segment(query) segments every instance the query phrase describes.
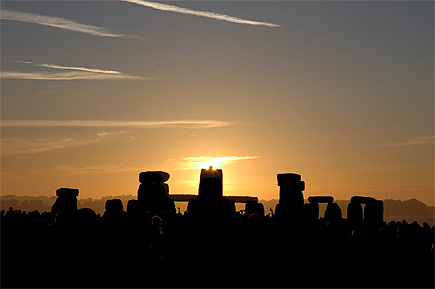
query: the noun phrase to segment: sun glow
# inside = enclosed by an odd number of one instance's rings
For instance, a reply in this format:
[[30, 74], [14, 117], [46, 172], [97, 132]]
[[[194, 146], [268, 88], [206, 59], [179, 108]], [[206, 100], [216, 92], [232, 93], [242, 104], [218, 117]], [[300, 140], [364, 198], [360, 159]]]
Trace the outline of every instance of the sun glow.
[[259, 158], [259, 156], [231, 156], [213, 157], [202, 156], [198, 157], [187, 157], [183, 158], [183, 166], [187, 169], [209, 169], [210, 165], [215, 169], [219, 169], [233, 162], [243, 160], [250, 160]]
[[222, 166], [221, 165], [225, 163], [227, 160], [223, 159], [225, 158], [223, 157], [219, 158], [211, 158], [207, 161], [203, 162], [201, 162], [198, 164], [198, 168], [205, 169], [209, 169], [211, 166], [213, 170], [217, 168]]

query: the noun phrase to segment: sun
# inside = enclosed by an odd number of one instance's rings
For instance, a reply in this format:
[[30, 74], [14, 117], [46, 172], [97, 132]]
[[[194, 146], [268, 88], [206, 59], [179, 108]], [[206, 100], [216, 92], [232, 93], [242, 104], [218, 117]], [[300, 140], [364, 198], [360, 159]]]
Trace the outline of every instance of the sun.
[[225, 160], [222, 160], [222, 158], [210, 158], [208, 161], [202, 162], [198, 164], [199, 168], [204, 169], [209, 169], [211, 166], [214, 170], [215, 169], [219, 167], [220, 167]]

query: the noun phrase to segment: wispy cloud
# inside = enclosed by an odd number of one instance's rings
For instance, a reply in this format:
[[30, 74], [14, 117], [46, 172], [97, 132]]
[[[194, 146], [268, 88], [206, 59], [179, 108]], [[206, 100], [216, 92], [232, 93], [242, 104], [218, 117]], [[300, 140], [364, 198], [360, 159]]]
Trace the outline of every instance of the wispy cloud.
[[2, 138], [0, 142], [1, 144], [1, 155], [16, 154], [24, 154], [22, 153], [30, 154], [41, 153], [61, 149], [77, 147], [87, 146], [112, 139], [123, 137], [125, 141], [132, 141], [133, 136], [126, 135], [127, 131], [112, 131], [108, 132], [104, 131], [89, 135], [79, 135], [75, 134], [67, 136], [45, 137], [25, 138]]
[[123, 131], [118, 131], [114, 132], [104, 132], [93, 135], [81, 136], [74, 135], [61, 137], [51, 137], [29, 138], [1, 138], [1, 155], [26, 153], [30, 154], [41, 153], [54, 150], [68, 148], [86, 146], [93, 144], [115, 137], [122, 135], [126, 132]]
[[30, 72], [8, 71], [1, 71], [1, 79], [11, 79], [34, 80], [136, 80], [140, 79], [145, 80], [155, 80], [155, 78], [149, 78], [134, 76], [123, 74], [108, 74], [104, 73], [82, 72]]
[[255, 21], [251, 20], [243, 19], [236, 17], [210, 12], [193, 10], [176, 6], [147, 1], [139, 0], [121, 0], [123, 1], [132, 3], [152, 8], [158, 10], [166, 11], [184, 14], [197, 16], [215, 19], [234, 23], [252, 25], [260, 25], [270, 27], [280, 27], [280, 25], [271, 23]]
[[113, 37], [134, 38], [138, 38], [133, 36], [122, 34], [116, 34], [111, 32], [104, 28], [78, 23], [74, 21], [58, 17], [41, 15], [10, 10], [2, 9], [0, 13], [0, 19], [5, 20], [16, 21], [30, 23], [59, 28], [61, 29], [83, 33], [103, 37]]
[[58, 137], [48, 137], [46, 138], [5, 138], [1, 140], [1, 151], [2, 155], [10, 154], [25, 153], [30, 153], [30, 154], [46, 152], [52, 150], [91, 145], [102, 140], [97, 138], [82, 139], [74, 137], [68, 137], [64, 138]]
[[185, 128], [212, 128], [229, 126], [233, 124], [233, 122], [213, 120], [183, 120], [161, 121], [134, 121], [90, 120], [1, 120], [1, 127], [19, 127], [42, 128], [65, 127], [88, 127], [111, 128]]
[[[199, 129], [203, 129], [223, 127], [233, 125], [233, 122], [210, 120], [186, 120], [164, 121], [111, 121], [89, 120], [1, 120], [1, 128], [56, 128], [60, 127], [83, 128], [98, 128], [103, 130], [91, 135], [75, 135], [59, 137], [19, 138], [1, 138], [1, 155], [21, 153], [40, 153], [58, 149], [70, 148], [73, 147], [86, 146], [106, 140], [115, 138], [120, 136], [124, 137], [123, 141], [130, 142], [136, 141], [136, 137], [131, 135], [125, 135], [129, 132], [124, 130], [114, 131], [110, 131], [110, 129], [123, 128], [137, 129], [168, 128]], [[104, 130], [109, 128], [109, 131]]]
[[380, 144], [380, 146], [404, 146], [417, 145], [434, 144], [435, 142], [435, 136], [420, 136], [418, 137], [412, 137], [409, 139], [402, 142], [398, 142], [390, 143]]
[[[186, 157], [179, 161], [178, 169], [183, 170], [188, 170], [195, 169], [195, 170], [203, 168], [209, 168], [210, 165], [214, 168], [221, 168], [233, 162], [245, 160], [252, 160], [260, 158], [260, 156], [214, 156], [216, 157], [210, 156], [200, 156], [198, 157]], [[167, 160], [170, 161], [175, 161], [173, 160]]]
[[37, 67], [41, 67], [62, 71], [50, 72], [43, 71], [33, 72], [7, 71], [1, 71], [0, 77], [4, 79], [15, 79], [38, 80], [139, 80], [137, 79], [146, 80], [154, 80], [157, 78], [151, 78], [134, 76], [113, 70], [106, 70], [93, 68], [69, 66], [65, 66], [53, 64], [39, 64], [27, 61], [11, 61], [13, 62], [31, 65]]
[[92, 68], [80, 67], [75, 67], [63, 66], [52, 64], [35, 64], [35, 66], [37, 66], [55, 69], [68, 70], [74, 70], [90, 72], [106, 74], [122, 74], [118, 71], [108, 70], [104, 70]]
[[139, 172], [144, 169], [139, 167], [120, 166], [109, 164], [102, 164], [104, 165], [86, 166], [57, 166], [50, 168], [53, 169], [51, 170], [68, 172], [78, 174], [88, 174], [109, 173], [132, 172]]

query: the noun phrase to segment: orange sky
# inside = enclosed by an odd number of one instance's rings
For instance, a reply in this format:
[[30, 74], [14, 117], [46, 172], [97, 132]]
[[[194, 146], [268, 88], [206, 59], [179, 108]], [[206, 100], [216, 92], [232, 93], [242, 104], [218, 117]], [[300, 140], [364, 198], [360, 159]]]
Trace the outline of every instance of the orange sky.
[[80, 188], [80, 198], [137, 193], [139, 172], [149, 170], [162, 170], [170, 173], [170, 193], [197, 193], [200, 167], [207, 167], [210, 159], [215, 157], [215, 167], [224, 169], [224, 195], [249, 195], [264, 199], [278, 198], [277, 173], [293, 172], [301, 174], [306, 184], [304, 195], [331, 195], [343, 201], [354, 195], [371, 196], [380, 199], [417, 199], [434, 206], [434, 170], [433, 1], [365, 1], [348, 3], [340, 1], [313, 2], [283, 1], [164, 2], [176, 6], [171, 8], [146, 1], [109, 2], [105, 1], [89, 2], [2, 1], [1, 82], [1, 195], [53, 195], [58, 187]]

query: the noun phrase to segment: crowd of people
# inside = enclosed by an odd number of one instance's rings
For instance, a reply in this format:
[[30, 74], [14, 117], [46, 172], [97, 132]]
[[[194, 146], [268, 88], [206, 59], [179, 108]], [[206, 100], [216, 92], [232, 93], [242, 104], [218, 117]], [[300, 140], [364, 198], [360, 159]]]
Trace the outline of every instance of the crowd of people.
[[106, 212], [101, 216], [86, 208], [79, 209], [69, 218], [58, 220], [53, 212], [25, 212], [11, 208], [7, 211], [1, 210], [2, 250], [2, 287], [9, 287], [415, 287], [434, 287], [434, 228], [425, 223], [390, 222], [374, 228], [363, 223], [354, 227], [346, 218], [332, 224], [320, 217], [315, 226], [303, 227], [299, 221], [282, 219], [271, 213], [266, 215], [250, 214], [240, 211], [227, 219], [194, 220], [188, 213], [154, 214], [145, 211], [142, 216], [133, 215], [126, 211]]
[[[366, 288], [384, 287], [393, 288], [434, 288], [434, 228], [425, 223], [398, 221], [385, 222], [382, 218], [382, 201], [364, 197], [352, 197], [346, 218], [342, 218], [341, 209], [330, 197], [311, 197], [305, 205], [302, 194], [304, 183], [297, 174], [278, 175], [280, 190], [280, 203], [266, 215], [260, 203], [247, 203], [244, 210], [236, 211], [233, 203], [222, 196], [222, 172], [210, 169], [202, 170], [198, 196], [191, 200], [185, 212], [177, 211], [164, 183], [170, 176], [163, 172], [149, 172], [141, 173], [137, 200], [128, 201], [126, 211], [120, 199], [107, 200], [105, 212], [101, 215], [88, 208], [77, 208], [78, 189], [61, 188], [56, 191], [57, 198], [50, 212], [24, 211], [11, 209], [1, 211], [1, 283], [2, 287], [89, 287], [111, 288], [118, 287], [245, 287]], [[318, 216], [318, 202], [329, 202], [324, 216]], [[367, 203], [364, 208], [364, 219], [361, 203]]]

